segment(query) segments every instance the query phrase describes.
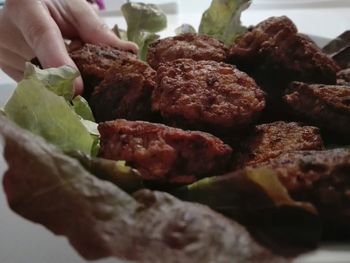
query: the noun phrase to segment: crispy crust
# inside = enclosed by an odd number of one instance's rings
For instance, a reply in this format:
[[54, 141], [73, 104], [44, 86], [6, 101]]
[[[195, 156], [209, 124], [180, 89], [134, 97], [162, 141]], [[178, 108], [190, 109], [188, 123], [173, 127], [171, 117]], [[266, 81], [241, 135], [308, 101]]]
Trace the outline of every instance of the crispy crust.
[[132, 58], [136, 59], [136, 57], [133, 53], [105, 45], [101, 44], [91, 44], [87, 43], [83, 45], [72, 49], [71, 49], [69, 53], [71, 57], [78, 67], [83, 79], [84, 83], [85, 90], [88, 97], [92, 91], [93, 91], [94, 87], [98, 85], [104, 78], [108, 69], [112, 66], [114, 62], [124, 58]]
[[260, 163], [262, 163], [274, 158], [284, 153], [297, 150], [322, 150], [324, 147], [318, 128], [310, 126], [305, 126], [295, 122], [291, 122], [289, 123], [280, 121], [275, 123], [264, 124], [256, 126], [253, 133], [243, 144], [243, 149], [240, 157], [237, 163], [238, 167], [250, 166], [254, 166]]
[[125, 160], [133, 167], [139, 170], [146, 181], [154, 181], [162, 183], [188, 183], [192, 182], [197, 178], [216, 175], [226, 171], [232, 149], [217, 138], [208, 133], [189, 131], [185, 131], [159, 124], [137, 121], [115, 120], [116, 121], [102, 123], [98, 126], [101, 136], [101, 149], [100, 156], [104, 158], [116, 160]]
[[245, 127], [253, 122], [253, 121], [265, 107], [264, 93], [249, 76], [230, 65], [213, 61], [194, 61], [190, 59], [181, 59], [161, 65], [157, 72], [157, 81], [158, 85], [154, 91], [152, 99], [152, 107], [154, 111], [160, 112], [162, 116], [169, 122], [178, 126], [215, 132], [227, 132]]
[[350, 133], [350, 88], [346, 86], [316, 85], [310, 85], [298, 82], [293, 82], [284, 98], [285, 102], [287, 103], [294, 113], [298, 115], [319, 127], [343, 136], [348, 137]]
[[120, 118], [124, 118], [130, 120], [148, 120], [152, 119], [151, 106], [151, 95], [155, 86], [155, 82], [156, 72], [149, 66], [145, 63], [131, 58], [123, 58], [115, 61], [106, 72], [104, 79], [95, 89], [90, 99], [92, 108], [97, 121], [100, 122]]
[[283, 74], [279, 77], [289, 80], [297, 80], [307, 82], [335, 84], [336, 80], [336, 73], [339, 69], [335, 62], [318, 48], [314, 42], [298, 33], [295, 24], [288, 18], [284, 16], [280, 17], [272, 17], [260, 23], [238, 39], [229, 50], [228, 60], [239, 67], [250, 72], [258, 70], [268, 71], [273, 74]]
[[194, 60], [212, 60], [222, 62], [226, 59], [227, 49], [223, 43], [216, 39], [210, 36], [188, 33], [173, 37], [171, 37], [159, 40], [153, 43], [149, 46], [147, 58], [148, 63], [155, 69], [162, 63], [172, 61], [181, 58], [190, 58]]

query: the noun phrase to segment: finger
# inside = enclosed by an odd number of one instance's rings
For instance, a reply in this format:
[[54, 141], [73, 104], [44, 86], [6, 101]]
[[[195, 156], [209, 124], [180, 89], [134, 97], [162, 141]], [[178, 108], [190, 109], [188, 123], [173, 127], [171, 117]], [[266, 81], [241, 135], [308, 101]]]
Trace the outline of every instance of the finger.
[[[57, 67], [64, 65], [69, 65], [77, 69], [77, 67], [69, 56], [61, 33], [58, 27], [41, 1], [24, 1], [22, 5], [26, 5], [18, 15], [19, 17], [16, 22], [24, 37], [29, 46], [33, 49], [41, 64], [44, 68]], [[81, 79], [77, 79], [75, 83], [76, 91], [81, 93], [83, 88], [83, 83]]]
[[13, 68], [9, 66], [5, 66], [7, 65], [1, 67], [2, 72], [3, 71], [14, 80], [17, 82], [21, 81], [23, 78], [23, 72]]
[[44, 68], [52, 67], [56, 67], [64, 65], [69, 65], [76, 68], [76, 66], [69, 56], [66, 49], [64, 41], [59, 29], [54, 21], [41, 1], [23, 1], [23, 6], [18, 15], [18, 19], [16, 19], [16, 23], [28, 44], [34, 51]]
[[24, 71], [25, 63], [28, 59], [25, 58], [7, 49], [0, 49], [0, 65], [5, 64], [6, 64], [19, 71]]
[[135, 52], [137, 52], [138, 48], [137, 45], [131, 42], [122, 40], [117, 37], [99, 17], [97, 13], [93, 10], [85, 0], [78, 0], [74, 1], [69, 1], [67, 4], [71, 13], [70, 17], [72, 25], [74, 25], [77, 30], [80, 37], [84, 42], [93, 43], [103, 43], [108, 45]]

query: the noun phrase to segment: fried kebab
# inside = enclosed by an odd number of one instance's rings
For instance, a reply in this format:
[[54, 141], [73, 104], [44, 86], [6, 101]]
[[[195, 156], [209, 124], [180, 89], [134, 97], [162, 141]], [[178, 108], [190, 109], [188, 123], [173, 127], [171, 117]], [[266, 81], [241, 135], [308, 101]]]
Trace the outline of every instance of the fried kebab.
[[207, 131], [217, 134], [235, 131], [245, 128], [255, 120], [263, 110], [265, 105], [264, 92], [260, 89], [252, 78], [230, 65], [213, 61], [195, 61], [191, 59], [179, 59], [174, 61], [162, 64], [157, 71], [157, 86], [154, 91], [152, 98], [152, 109], [160, 114], [170, 125], [184, 128]]
[[298, 82], [293, 82], [284, 98], [284, 99], [294, 114], [304, 121], [315, 125], [325, 131], [337, 135], [337, 139], [341, 141], [349, 141], [350, 127], [350, 88], [347, 86], [342, 86], [309, 84]]
[[147, 182], [153, 182], [158, 184], [171, 185], [191, 183], [198, 178], [220, 174], [227, 171], [231, 155], [232, 149], [217, 138], [210, 134], [196, 131], [186, 131], [179, 129], [170, 127], [160, 124], [138, 121], [118, 120], [100, 123], [98, 128], [101, 136], [101, 146], [100, 157], [115, 160], [125, 160], [127, 164], [139, 170], [143, 179]]
[[318, 127], [306, 126], [302, 124], [294, 122], [284, 122], [280, 121], [275, 123], [264, 124], [256, 126], [254, 130], [241, 145], [241, 150], [235, 166], [236, 167], [254, 166], [269, 160], [275, 158], [284, 153], [297, 150], [320, 150], [324, 149], [323, 143]]
[[301, 81], [309, 83], [336, 84], [336, 74], [339, 69], [335, 62], [318, 48], [314, 42], [307, 37], [298, 33], [296, 26], [289, 18], [283, 16], [281, 17], [272, 17], [249, 29], [246, 33], [239, 37], [229, 50], [228, 61], [247, 73], [254, 78], [257, 82], [267, 93], [267, 120], [282, 119], [286, 118], [282, 99], [283, 93], [291, 81]]
[[191, 33], [186, 33], [174, 37], [170, 37], [156, 41], [149, 46], [147, 57], [147, 61], [151, 66], [152, 68], [157, 69], [161, 63], [169, 62], [181, 58], [187, 58], [192, 59], [197, 61], [202, 60], [212, 60], [222, 62], [226, 59], [227, 53], [227, 49], [223, 43], [216, 39], [212, 37], [204, 35], [199, 35]]

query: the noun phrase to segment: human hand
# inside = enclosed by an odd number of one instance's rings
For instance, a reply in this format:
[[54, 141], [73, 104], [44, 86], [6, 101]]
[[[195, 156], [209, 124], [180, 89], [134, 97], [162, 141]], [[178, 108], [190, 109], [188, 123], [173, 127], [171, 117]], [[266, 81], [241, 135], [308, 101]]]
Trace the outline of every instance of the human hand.
[[[135, 44], [121, 40], [102, 22], [93, 8], [84, 0], [7, 0], [4, 7], [0, 12], [0, 68], [11, 77], [19, 82], [23, 77], [23, 74], [25, 62], [37, 57], [44, 68], [68, 65], [77, 68], [67, 52], [64, 39], [79, 39], [84, 42], [93, 43], [101, 43], [117, 47], [128, 50], [136, 51], [137, 47]], [[82, 93], [83, 87], [83, 83], [80, 77], [76, 82], [76, 93]]]

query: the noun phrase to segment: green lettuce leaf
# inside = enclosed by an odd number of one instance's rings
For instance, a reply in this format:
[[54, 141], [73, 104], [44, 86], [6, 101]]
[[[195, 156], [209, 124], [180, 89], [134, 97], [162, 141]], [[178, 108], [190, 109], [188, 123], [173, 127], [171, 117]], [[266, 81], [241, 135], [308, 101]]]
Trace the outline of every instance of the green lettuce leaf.
[[79, 72], [75, 69], [69, 66], [64, 66], [57, 68], [51, 68], [43, 70], [37, 67], [32, 64], [27, 62], [24, 74], [24, 79], [31, 80], [36, 80], [44, 84], [46, 88], [58, 95], [64, 97], [67, 101], [71, 101], [74, 96], [74, 80], [79, 76]]
[[235, 38], [245, 31], [245, 28], [241, 24], [240, 18], [242, 12], [250, 6], [252, 0], [212, 0], [211, 4], [208, 10], [203, 13], [199, 28], [199, 33], [209, 35], [214, 37], [222, 41], [227, 45], [230, 45], [234, 42]]
[[50, 145], [40, 138], [20, 128], [5, 118], [0, 116], [0, 134], [5, 144], [4, 155], [8, 166], [3, 183], [9, 205], [15, 212], [27, 219], [43, 225], [57, 235], [64, 235], [83, 257], [90, 260], [110, 257], [126, 259], [136, 262], [205, 262], [228, 262], [275, 263], [287, 262], [259, 245], [241, 225], [229, 220], [201, 205], [181, 201], [165, 193], [147, 190], [141, 190], [130, 196], [112, 183], [94, 177], [76, 160], [64, 154], [54, 146]]
[[69, 151], [78, 150], [90, 155], [95, 141], [80, 120], [81, 119], [72, 109], [65, 99], [55, 94], [49, 90], [39, 81], [35, 79], [25, 79], [19, 83], [12, 96], [9, 100], [4, 109], [6, 114], [9, 118], [20, 126], [44, 138], [48, 141], [58, 146], [64, 151]]
[[73, 110], [80, 116], [85, 120], [92, 121], [90, 122], [95, 122], [95, 120], [91, 109], [87, 101], [81, 96], [77, 96], [71, 101], [73, 108]]
[[127, 36], [128, 40], [136, 43], [139, 47], [139, 57], [144, 59], [147, 48], [149, 44], [154, 40], [158, 39], [158, 35], [154, 34], [166, 28], [167, 24], [167, 20], [166, 16], [163, 11], [159, 9], [156, 5], [152, 4], [137, 3], [129, 2], [124, 4], [121, 8], [123, 14], [127, 24]]
[[97, 155], [99, 148], [99, 133], [91, 110], [85, 99], [80, 96], [74, 98], [74, 80], [80, 74], [77, 70], [67, 66], [42, 70], [27, 62], [26, 67], [24, 80], [19, 83], [11, 98], [5, 106], [4, 111], [9, 118], [23, 128], [43, 137], [49, 142], [54, 144], [59, 147], [64, 151], [81, 151], [87, 154]]

